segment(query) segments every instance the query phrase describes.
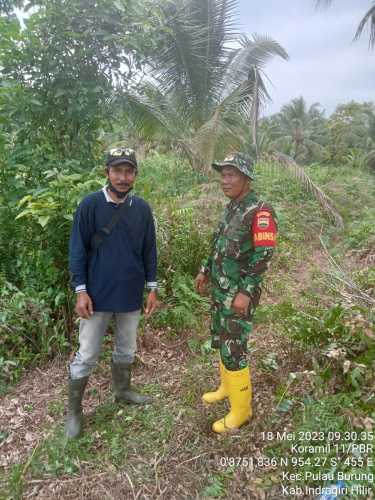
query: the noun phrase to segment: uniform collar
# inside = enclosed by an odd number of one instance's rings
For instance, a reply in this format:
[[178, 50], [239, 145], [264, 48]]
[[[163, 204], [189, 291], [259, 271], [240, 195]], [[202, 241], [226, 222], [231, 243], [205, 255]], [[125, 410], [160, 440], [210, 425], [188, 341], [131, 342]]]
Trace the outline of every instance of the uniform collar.
[[231, 208], [244, 207], [249, 205], [250, 204], [258, 202], [256, 193], [252, 190], [251, 189], [244, 198], [243, 198], [239, 201], [231, 200], [229, 204], [230, 209]]

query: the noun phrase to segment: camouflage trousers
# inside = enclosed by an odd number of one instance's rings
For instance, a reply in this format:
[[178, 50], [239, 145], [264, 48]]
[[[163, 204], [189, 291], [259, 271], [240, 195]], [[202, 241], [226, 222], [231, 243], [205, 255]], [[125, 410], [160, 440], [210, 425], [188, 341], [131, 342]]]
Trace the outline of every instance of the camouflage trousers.
[[231, 307], [234, 296], [233, 294], [224, 295], [220, 290], [214, 289], [212, 293], [211, 320], [211, 333], [212, 337], [211, 344], [212, 348], [219, 349], [222, 362], [227, 369], [233, 371], [238, 371], [248, 366], [247, 353], [247, 347], [249, 335], [252, 329], [252, 324], [250, 320], [252, 316], [253, 310], [249, 310], [246, 316], [239, 316]]

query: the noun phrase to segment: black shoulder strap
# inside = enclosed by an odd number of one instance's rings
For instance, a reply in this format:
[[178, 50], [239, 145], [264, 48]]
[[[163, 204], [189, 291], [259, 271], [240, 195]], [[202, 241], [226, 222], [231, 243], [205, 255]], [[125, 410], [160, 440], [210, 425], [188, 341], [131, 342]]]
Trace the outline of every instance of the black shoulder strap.
[[107, 237], [110, 236], [113, 229], [119, 221], [125, 211], [127, 204], [127, 199], [121, 203], [119, 208], [115, 212], [112, 218], [108, 224], [100, 229], [97, 233], [95, 233], [91, 239], [91, 250], [96, 251]]

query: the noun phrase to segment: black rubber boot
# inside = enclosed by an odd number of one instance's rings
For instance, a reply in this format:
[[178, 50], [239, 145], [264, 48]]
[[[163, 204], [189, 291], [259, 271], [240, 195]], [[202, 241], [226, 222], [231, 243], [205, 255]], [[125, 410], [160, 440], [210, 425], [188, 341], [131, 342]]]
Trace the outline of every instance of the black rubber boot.
[[111, 367], [112, 373], [113, 389], [115, 396], [115, 401], [121, 403], [134, 404], [138, 404], [140, 405], [148, 403], [151, 401], [151, 397], [140, 394], [130, 389], [131, 379], [131, 364], [123, 363], [114, 363], [112, 360]]
[[74, 439], [80, 436], [82, 432], [83, 423], [82, 410], [82, 400], [85, 388], [87, 384], [89, 376], [78, 379], [69, 379], [69, 393], [68, 410], [65, 428], [65, 434], [68, 439]]

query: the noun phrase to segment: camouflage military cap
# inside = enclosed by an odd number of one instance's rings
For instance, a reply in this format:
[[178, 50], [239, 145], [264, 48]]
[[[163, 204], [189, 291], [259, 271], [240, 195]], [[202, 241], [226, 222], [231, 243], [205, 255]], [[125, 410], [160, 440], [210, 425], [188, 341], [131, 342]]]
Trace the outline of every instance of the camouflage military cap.
[[125, 147], [115, 147], [108, 150], [108, 155], [106, 161], [106, 167], [116, 166], [124, 164], [129, 164], [137, 170], [138, 168], [135, 152], [133, 149]]
[[224, 166], [231, 166], [237, 168], [241, 172], [252, 180], [255, 178], [253, 170], [254, 162], [250, 157], [242, 153], [234, 153], [236, 154], [231, 154], [226, 157], [222, 162], [216, 162], [212, 163], [212, 167], [216, 170], [220, 172]]

